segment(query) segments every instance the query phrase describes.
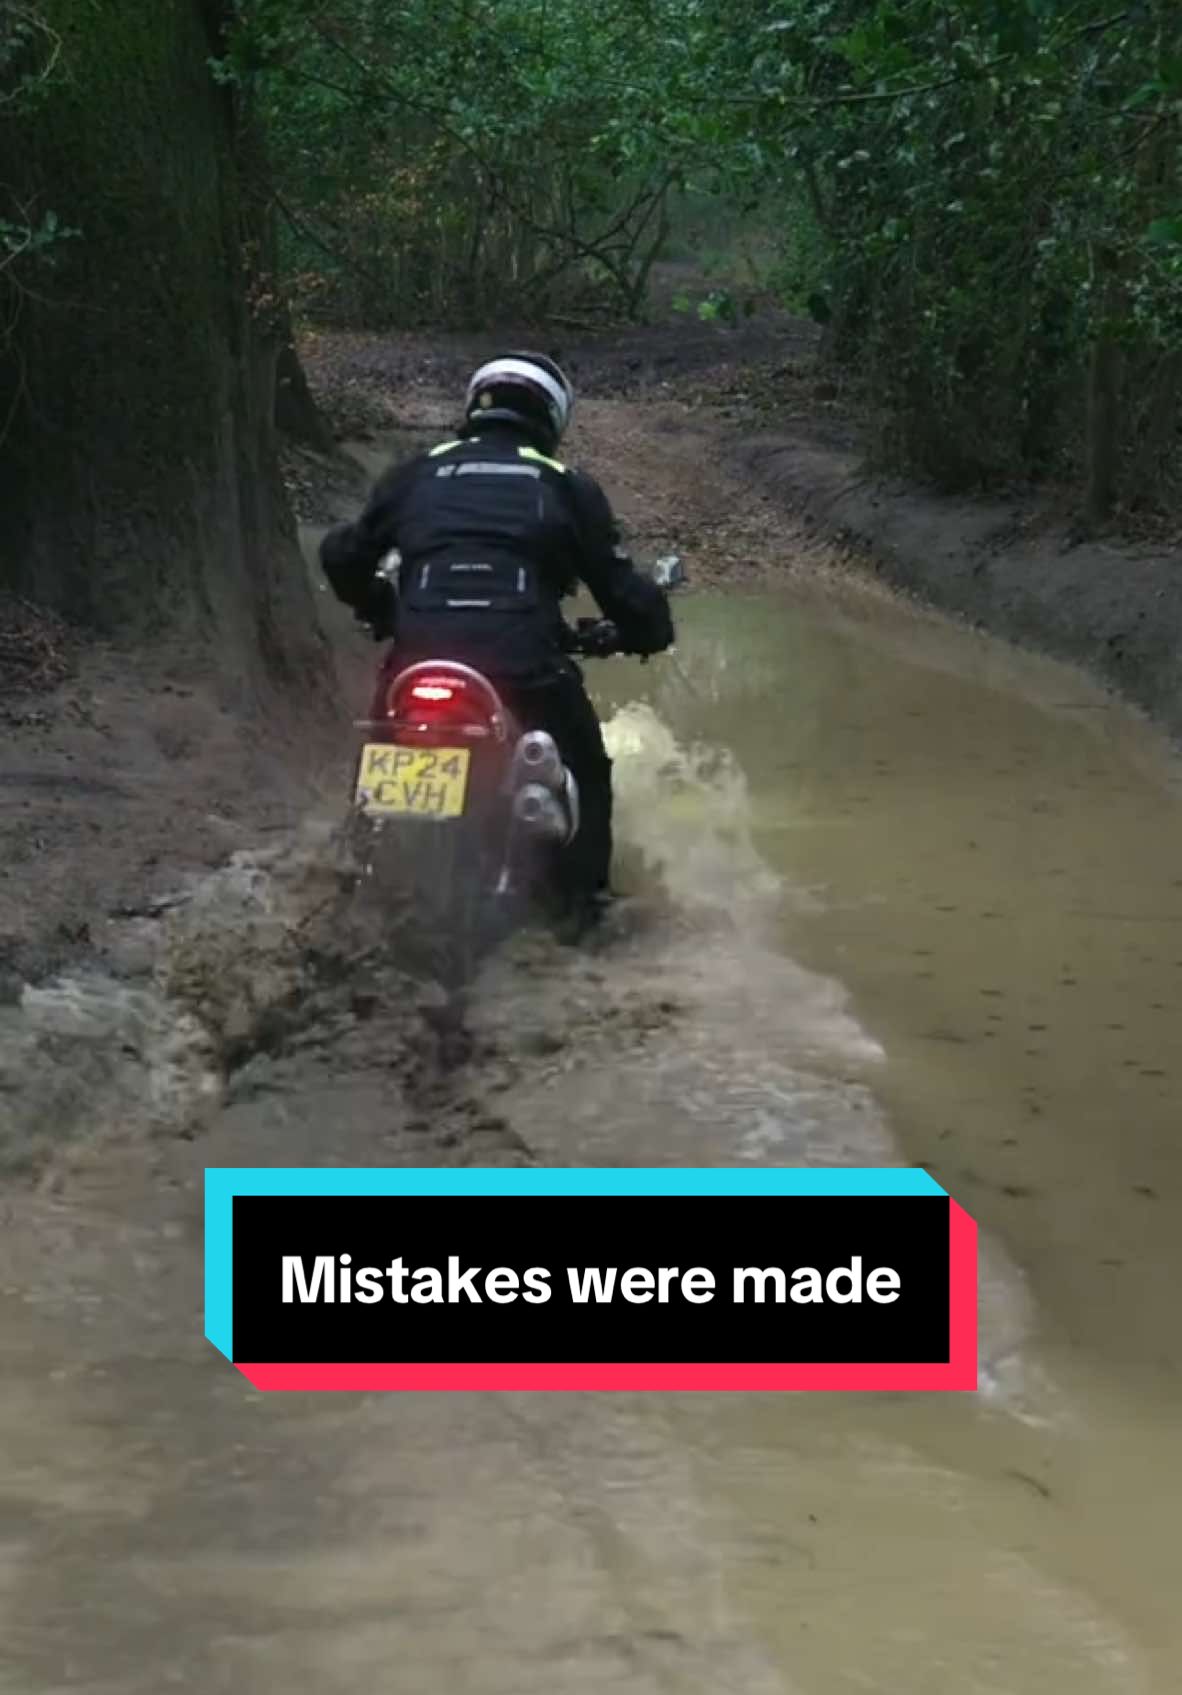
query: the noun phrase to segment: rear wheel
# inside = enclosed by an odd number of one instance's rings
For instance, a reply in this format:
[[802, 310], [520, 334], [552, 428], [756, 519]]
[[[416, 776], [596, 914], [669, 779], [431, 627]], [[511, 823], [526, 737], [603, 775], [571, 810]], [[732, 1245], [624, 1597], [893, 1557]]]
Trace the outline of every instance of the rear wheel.
[[452, 993], [462, 990], [476, 970], [482, 942], [482, 917], [486, 901], [484, 858], [476, 832], [462, 824], [426, 825], [416, 856], [422, 870], [421, 883], [424, 889], [423, 915], [427, 923], [429, 944], [436, 963], [435, 974], [445, 989]]
[[359, 875], [358, 896], [374, 911], [375, 923], [394, 945], [401, 961], [416, 975], [433, 978], [450, 992], [460, 989], [475, 971], [483, 940], [483, 915], [487, 900], [485, 863], [478, 835], [466, 820], [402, 820], [377, 823], [358, 815], [353, 828], [353, 855]]

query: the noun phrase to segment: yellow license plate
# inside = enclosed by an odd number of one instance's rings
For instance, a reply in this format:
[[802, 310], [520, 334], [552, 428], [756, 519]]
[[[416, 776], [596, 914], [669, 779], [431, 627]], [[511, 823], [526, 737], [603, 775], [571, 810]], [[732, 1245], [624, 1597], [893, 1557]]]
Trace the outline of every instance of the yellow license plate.
[[416, 816], [444, 819], [460, 817], [464, 808], [470, 758], [470, 749], [417, 749], [385, 744], [366, 744], [362, 749], [355, 794], [357, 806], [368, 814]]

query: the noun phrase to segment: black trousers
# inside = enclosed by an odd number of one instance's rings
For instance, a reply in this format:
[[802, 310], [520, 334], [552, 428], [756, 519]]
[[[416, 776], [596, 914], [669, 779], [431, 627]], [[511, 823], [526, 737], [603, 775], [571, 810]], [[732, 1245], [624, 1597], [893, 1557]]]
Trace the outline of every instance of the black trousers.
[[578, 667], [567, 659], [558, 671], [544, 680], [524, 682], [510, 678], [490, 679], [523, 728], [549, 732], [578, 785], [581, 809], [580, 830], [574, 842], [557, 854], [556, 871], [560, 894], [570, 901], [609, 890], [612, 852], [612, 763], [605, 749], [600, 723]]

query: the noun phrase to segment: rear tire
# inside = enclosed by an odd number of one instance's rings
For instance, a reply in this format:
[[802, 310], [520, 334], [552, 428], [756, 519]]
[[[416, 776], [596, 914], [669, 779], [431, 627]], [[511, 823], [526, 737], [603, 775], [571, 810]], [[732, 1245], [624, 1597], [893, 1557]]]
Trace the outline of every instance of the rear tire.
[[382, 933], [393, 942], [401, 961], [415, 974], [436, 980], [450, 995], [463, 987], [475, 971], [482, 941], [482, 913], [485, 902], [483, 854], [475, 831], [464, 821], [374, 823], [359, 814], [352, 826], [352, 850], [358, 869], [358, 896], [374, 910]]
[[478, 965], [482, 940], [482, 915], [485, 899], [483, 855], [476, 834], [465, 826], [427, 824], [422, 833], [425, 838], [438, 837], [436, 841], [425, 840], [416, 855], [423, 868], [423, 881], [434, 890], [434, 903], [429, 905], [431, 932], [438, 961], [437, 978], [450, 995], [459, 992], [469, 983]]

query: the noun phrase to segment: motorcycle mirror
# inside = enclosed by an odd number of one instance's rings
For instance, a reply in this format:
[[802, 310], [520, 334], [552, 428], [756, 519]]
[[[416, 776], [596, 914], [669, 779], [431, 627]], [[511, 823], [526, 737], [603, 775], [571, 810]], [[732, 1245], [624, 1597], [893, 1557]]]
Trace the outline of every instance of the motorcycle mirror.
[[661, 587], [667, 590], [672, 590], [684, 585], [688, 579], [679, 555], [672, 554], [656, 560], [653, 570], [653, 580]]

